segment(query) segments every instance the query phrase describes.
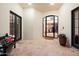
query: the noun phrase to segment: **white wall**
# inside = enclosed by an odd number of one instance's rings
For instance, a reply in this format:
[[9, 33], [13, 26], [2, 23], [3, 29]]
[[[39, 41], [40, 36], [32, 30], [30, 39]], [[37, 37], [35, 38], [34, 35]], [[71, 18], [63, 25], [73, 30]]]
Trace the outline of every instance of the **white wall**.
[[1, 4], [0, 2], [0, 36], [2, 36], [6, 33], [9, 33], [10, 20], [9, 15], [10, 17], [10, 10], [11, 10], [21, 16], [23, 16], [22, 11], [23, 13], [21, 6], [20, 8], [19, 4], [18, 4], [11, 3], [13, 4], [8, 3], [10, 4], [4, 3]]
[[29, 39], [27, 40], [34, 39], [40, 39], [42, 36], [42, 13], [33, 8], [27, 8], [25, 9], [24, 10], [24, 21], [23, 19], [24, 25], [24, 39]]
[[59, 11], [50, 11], [43, 13], [43, 17], [50, 15], [57, 15], [58, 16], [59, 15]]
[[[69, 42], [67, 42], [70, 47], [71, 45], [71, 10], [72, 10], [77, 7], [79, 6], [79, 4], [75, 3], [77, 4], [73, 3], [75, 4], [71, 3], [73, 4], [69, 3], [65, 3], [67, 4], [63, 4], [63, 5], [59, 11], [60, 12], [59, 15], [59, 33], [63, 33], [66, 34], [68, 41]], [[63, 28], [64, 26], [64, 30]]]
[[31, 8], [28, 8], [24, 9], [23, 17], [24, 15], [23, 19], [24, 17], [23, 23], [24, 21], [24, 31], [23, 29], [24, 33], [24, 39], [28, 39], [26, 40], [33, 39], [42, 39], [42, 21], [43, 19], [42, 18], [48, 15], [57, 15], [58, 17], [59, 12], [57, 11], [50, 11], [45, 13], [39, 12], [39, 11], [35, 9], [30, 7]]

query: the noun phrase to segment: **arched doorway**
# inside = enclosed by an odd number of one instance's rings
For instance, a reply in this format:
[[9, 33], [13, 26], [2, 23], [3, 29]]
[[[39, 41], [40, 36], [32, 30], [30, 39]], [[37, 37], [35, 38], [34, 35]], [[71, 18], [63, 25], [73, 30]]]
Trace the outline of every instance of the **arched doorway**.
[[42, 25], [43, 31], [43, 37], [50, 37], [57, 38], [58, 36], [58, 16], [54, 15], [49, 15], [43, 18], [43, 27]]

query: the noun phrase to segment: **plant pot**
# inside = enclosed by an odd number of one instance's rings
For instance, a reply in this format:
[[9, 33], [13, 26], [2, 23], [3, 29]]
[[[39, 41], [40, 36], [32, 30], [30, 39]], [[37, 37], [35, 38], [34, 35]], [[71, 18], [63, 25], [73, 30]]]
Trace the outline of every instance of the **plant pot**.
[[66, 46], [66, 43], [67, 39], [65, 35], [66, 34], [60, 34], [59, 37], [59, 41], [60, 45], [65, 46]]

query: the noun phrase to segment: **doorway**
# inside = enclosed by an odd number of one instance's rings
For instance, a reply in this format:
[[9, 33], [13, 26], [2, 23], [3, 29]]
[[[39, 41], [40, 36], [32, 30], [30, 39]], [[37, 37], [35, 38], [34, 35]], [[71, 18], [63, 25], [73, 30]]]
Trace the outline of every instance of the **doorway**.
[[22, 17], [18, 15], [12, 11], [10, 11], [10, 34], [15, 36], [15, 40], [16, 38], [15, 42], [16, 41], [20, 40], [22, 37]]
[[42, 25], [43, 31], [43, 37], [48, 37], [57, 38], [58, 36], [58, 16], [54, 15], [49, 15], [43, 18], [43, 27]]
[[79, 7], [78, 7], [73, 10], [72, 10], [71, 14], [72, 12], [72, 45], [77, 48], [79, 49]]

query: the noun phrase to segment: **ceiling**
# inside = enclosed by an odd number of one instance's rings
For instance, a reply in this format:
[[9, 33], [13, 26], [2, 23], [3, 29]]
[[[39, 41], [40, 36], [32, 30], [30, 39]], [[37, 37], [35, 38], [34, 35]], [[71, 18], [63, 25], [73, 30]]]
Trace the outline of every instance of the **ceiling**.
[[53, 11], [59, 10], [59, 9], [62, 5], [62, 3], [56, 3], [53, 5], [48, 4], [50, 3], [32, 3], [32, 5], [28, 5], [27, 3], [20, 3], [20, 6], [24, 9], [30, 7], [32, 7], [42, 12]]

